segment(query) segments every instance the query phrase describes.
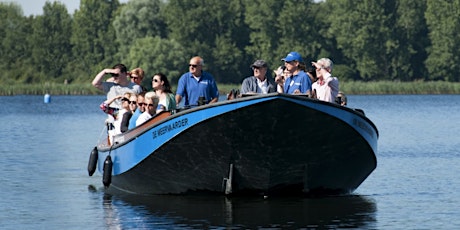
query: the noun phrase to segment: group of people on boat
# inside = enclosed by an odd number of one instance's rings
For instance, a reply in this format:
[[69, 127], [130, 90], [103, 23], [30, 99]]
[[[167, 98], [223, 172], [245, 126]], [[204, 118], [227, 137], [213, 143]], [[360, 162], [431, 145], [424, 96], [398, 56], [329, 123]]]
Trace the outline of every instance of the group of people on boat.
[[259, 93], [263, 94], [276, 92], [280, 93], [306, 95], [319, 100], [346, 105], [345, 95], [339, 91], [339, 82], [337, 78], [332, 76], [333, 62], [328, 58], [322, 58], [317, 61], [311, 62], [311, 67], [307, 69], [307, 66], [298, 52], [290, 52], [285, 58], [281, 59], [285, 64], [280, 66], [274, 71], [275, 75], [274, 79], [267, 77], [268, 65], [264, 60], [257, 60], [250, 66], [253, 71], [253, 76], [248, 77], [243, 80], [240, 91], [237, 95], [229, 95], [229, 98], [239, 97], [239, 95]]
[[[153, 91], [147, 92], [145, 88], [141, 86], [145, 73], [140, 67], [129, 71], [124, 64], [117, 64], [111, 68], [102, 69], [91, 82], [93, 86], [107, 93], [107, 100], [100, 105], [101, 109], [109, 115], [108, 123], [109, 135], [119, 134], [140, 125], [162, 111], [172, 111], [183, 101], [184, 107], [189, 107], [218, 102], [219, 94], [217, 85], [212, 74], [203, 70], [204, 61], [200, 56], [194, 56], [189, 63], [189, 72], [184, 73], [179, 79], [177, 87], [176, 94], [172, 94], [170, 82], [164, 73], [157, 73], [152, 76], [152, 87]], [[248, 77], [243, 80], [240, 90], [232, 90], [227, 96], [227, 100], [247, 94], [264, 94], [276, 92], [280, 93], [306, 95], [319, 100], [346, 105], [346, 97], [339, 90], [339, 82], [337, 78], [332, 76], [333, 62], [327, 58], [322, 58], [315, 62], [311, 62], [311, 68], [307, 69], [305, 64], [300, 54], [296, 52], [291, 52], [281, 60], [285, 63], [273, 72], [277, 75], [274, 79], [267, 76], [268, 64], [263, 60], [257, 60], [250, 66], [253, 72], [253, 76]], [[111, 77], [103, 81], [105, 75], [110, 75]], [[342, 98], [338, 102], [337, 98]]]

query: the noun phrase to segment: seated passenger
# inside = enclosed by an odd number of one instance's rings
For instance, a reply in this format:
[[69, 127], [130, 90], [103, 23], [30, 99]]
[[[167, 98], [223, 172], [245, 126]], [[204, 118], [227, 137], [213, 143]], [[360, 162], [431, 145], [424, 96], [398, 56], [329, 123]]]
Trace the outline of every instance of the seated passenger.
[[129, 122], [128, 129], [132, 129], [136, 127], [136, 122], [138, 118], [145, 110], [145, 106], [144, 99], [146, 92], [143, 92], [137, 95], [137, 108], [133, 114]]
[[[126, 126], [126, 132], [128, 124], [123, 124], [123, 119], [126, 113], [130, 114], [129, 103], [129, 98], [134, 94], [130, 93], [125, 93], [121, 98], [121, 103], [122, 109], [119, 110], [117, 117], [113, 123], [115, 129], [113, 133], [113, 135], [123, 133], [122, 128], [122, 126]], [[126, 123], [130, 120], [129, 119], [125, 121]]]
[[244, 79], [241, 86], [241, 91], [240, 89], [241, 94], [255, 93], [264, 94], [276, 92], [276, 89], [274, 81], [266, 76], [268, 67], [266, 62], [262, 60], [257, 60], [250, 66], [253, 71], [253, 76], [248, 77]]
[[123, 106], [125, 110], [125, 102], [128, 103], [128, 108], [126, 108], [127, 111], [123, 113], [122, 119], [121, 121], [121, 125], [120, 129], [121, 133], [128, 131], [129, 127], [129, 123], [132, 116], [136, 110], [137, 108], [137, 96], [134, 94], [132, 94], [129, 98], [129, 99], [126, 97], [122, 99], [123, 102]]
[[152, 78], [152, 87], [156, 95], [158, 96], [159, 100], [158, 106], [156, 109], [156, 113], [160, 113], [162, 111], [166, 111], [175, 110], [176, 108], [176, 104], [175, 95], [172, 93], [170, 84], [166, 76], [162, 73], [156, 73]]
[[333, 66], [333, 62], [328, 58], [321, 58], [316, 62], [312, 62], [312, 64], [316, 69], [317, 81], [313, 84], [313, 88], [316, 92], [316, 98], [320, 100], [329, 102], [333, 103], [338, 95], [339, 89], [339, 82], [337, 78], [332, 76], [331, 74]]
[[136, 121], [136, 126], [138, 126], [142, 124], [151, 118], [156, 114], [156, 109], [158, 105], [159, 101], [158, 95], [157, 97], [154, 92], [149, 92], [145, 94], [144, 102], [145, 104], [145, 111], [140, 115]]

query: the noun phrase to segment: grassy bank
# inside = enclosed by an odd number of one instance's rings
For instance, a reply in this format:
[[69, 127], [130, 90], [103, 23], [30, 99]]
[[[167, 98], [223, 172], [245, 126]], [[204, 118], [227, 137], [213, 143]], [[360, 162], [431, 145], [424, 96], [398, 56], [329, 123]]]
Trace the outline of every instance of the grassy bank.
[[[340, 90], [348, 94], [460, 94], [460, 83], [442, 82], [398, 82], [383, 81], [379, 82], [340, 82]], [[102, 92], [96, 89], [90, 84], [66, 84], [47, 83], [43, 84], [34, 84], [28, 85], [24, 84], [8, 85], [0, 85], [0, 96], [21, 95], [42, 95], [46, 94], [59, 95], [92, 95], [103, 94]], [[240, 85], [234, 84], [219, 84], [218, 86], [221, 94], [227, 94], [232, 89], [236, 89], [240, 87]]]

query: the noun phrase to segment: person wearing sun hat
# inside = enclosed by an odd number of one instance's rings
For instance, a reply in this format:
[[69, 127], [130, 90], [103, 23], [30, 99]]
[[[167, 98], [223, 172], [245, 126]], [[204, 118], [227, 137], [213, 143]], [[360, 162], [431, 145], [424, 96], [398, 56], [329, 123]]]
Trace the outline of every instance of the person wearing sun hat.
[[308, 95], [311, 93], [312, 85], [311, 81], [307, 74], [299, 67], [303, 62], [301, 55], [297, 52], [290, 52], [285, 58], [281, 59], [283, 61], [287, 71], [291, 74], [291, 77], [287, 78], [284, 83], [284, 93], [291, 94], [304, 94]]
[[274, 81], [266, 76], [268, 67], [267, 63], [263, 60], [257, 60], [250, 66], [253, 71], [253, 76], [248, 77], [244, 79], [242, 83], [240, 92], [242, 94], [259, 93], [263, 94], [272, 93], [276, 92], [276, 87]]

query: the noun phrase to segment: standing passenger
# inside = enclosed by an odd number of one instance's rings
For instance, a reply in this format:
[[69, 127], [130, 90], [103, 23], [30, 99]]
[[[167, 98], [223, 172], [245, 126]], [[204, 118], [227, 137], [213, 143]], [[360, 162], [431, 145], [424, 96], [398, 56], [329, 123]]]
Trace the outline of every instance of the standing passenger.
[[254, 93], [259, 93], [264, 94], [276, 92], [275, 82], [271, 79], [266, 76], [268, 66], [266, 62], [262, 60], [257, 60], [250, 66], [253, 71], [253, 76], [248, 77], [243, 80], [241, 88], [241, 94]]
[[285, 80], [284, 87], [284, 93], [291, 94], [311, 94], [311, 81], [307, 74], [300, 68], [300, 64], [304, 61], [303, 60], [300, 54], [296, 52], [290, 52], [286, 57], [281, 60], [285, 62], [286, 71], [287, 70], [290, 72], [291, 76]]
[[166, 111], [175, 110], [176, 108], [176, 101], [173, 93], [172, 93], [170, 84], [166, 76], [162, 73], [156, 73], [152, 78], [152, 87], [155, 93], [159, 98], [159, 102], [158, 106], [156, 110], [156, 113], [161, 113], [159, 112]]
[[178, 106], [183, 97], [185, 99], [184, 104], [186, 106], [194, 106], [201, 105], [203, 101], [203, 103], [214, 103], [218, 101], [219, 94], [216, 82], [211, 74], [202, 70], [204, 62], [202, 58], [198, 56], [196, 56], [190, 59], [189, 66], [189, 71], [181, 76], [178, 83], [176, 94], [176, 103]]
[[141, 85], [142, 82], [144, 78], [144, 70], [141, 68], [136, 68], [132, 70], [131, 70], [129, 74], [131, 81], [132, 82], [138, 85], [142, 88], [143, 92], [147, 91], [147, 89]]
[[328, 58], [321, 58], [316, 62], [312, 62], [312, 64], [316, 69], [317, 81], [313, 84], [313, 88], [316, 92], [316, 98], [323, 101], [331, 102], [335, 102], [335, 100], [339, 91], [339, 82], [337, 78], [332, 76], [331, 74], [333, 66], [333, 62]]
[[[104, 69], [97, 74], [93, 80], [92, 83], [93, 86], [107, 93], [107, 100], [111, 100], [120, 95], [122, 95], [127, 92], [132, 92], [138, 94], [143, 91], [139, 85], [138, 85], [127, 80], [128, 75], [126, 66], [122, 64], [118, 64], [109, 69]], [[114, 100], [110, 105], [113, 109], [118, 110], [122, 108], [120, 100]], [[104, 81], [103, 83], [102, 79], [106, 74], [110, 74], [114, 80], [112, 82]]]

